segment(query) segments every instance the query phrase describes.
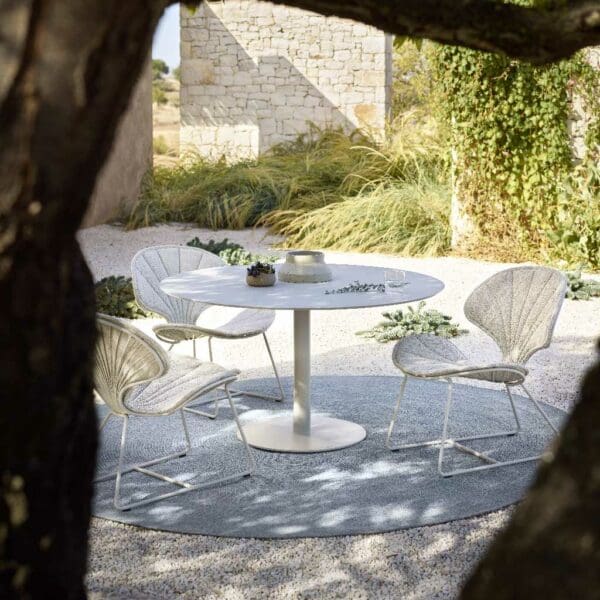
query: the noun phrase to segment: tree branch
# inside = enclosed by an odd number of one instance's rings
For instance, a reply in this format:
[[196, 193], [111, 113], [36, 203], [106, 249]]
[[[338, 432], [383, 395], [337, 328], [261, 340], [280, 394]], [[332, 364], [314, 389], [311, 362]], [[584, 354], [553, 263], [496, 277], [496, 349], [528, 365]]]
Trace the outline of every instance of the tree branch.
[[372, 25], [387, 32], [402, 36], [431, 39], [443, 43], [461, 46], [479, 50], [502, 53], [514, 58], [541, 65], [567, 58], [579, 49], [600, 44], [600, 0], [577, 1], [558, 5], [552, 8], [532, 8], [486, 0], [343, 0], [270, 0], [276, 4], [285, 4], [327, 15], [336, 15]]

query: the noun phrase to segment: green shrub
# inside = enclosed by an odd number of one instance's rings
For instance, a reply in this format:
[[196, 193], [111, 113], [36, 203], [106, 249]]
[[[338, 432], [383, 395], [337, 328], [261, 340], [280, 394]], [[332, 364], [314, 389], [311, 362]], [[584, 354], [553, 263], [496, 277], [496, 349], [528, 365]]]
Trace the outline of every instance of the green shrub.
[[254, 254], [247, 251], [242, 248], [238, 249], [227, 249], [220, 252], [219, 255], [222, 260], [229, 265], [250, 265], [257, 262], [270, 264], [278, 260], [279, 257], [275, 255], [268, 255]]
[[242, 250], [243, 248], [241, 245], [234, 242], [230, 242], [227, 237], [217, 243], [214, 239], [210, 239], [207, 243], [202, 242], [198, 237], [194, 237], [193, 239], [187, 242], [187, 246], [199, 248], [217, 255], [224, 251], [229, 251]]
[[153, 153], [160, 155], [165, 155], [169, 153], [169, 147], [163, 135], [153, 138]]
[[152, 102], [158, 105], [163, 105], [168, 103], [168, 98], [162, 80], [158, 80], [153, 82], [152, 87]]
[[397, 37], [394, 42], [393, 60], [392, 103], [391, 110], [393, 115], [398, 115], [417, 108], [421, 108], [428, 111], [432, 110], [433, 87], [434, 83], [427, 54], [431, 52], [430, 48], [431, 42], [425, 41], [423, 48], [422, 40], [401, 39]]
[[[547, 225], [547, 235], [551, 244], [545, 255], [552, 261], [560, 261], [570, 266], [581, 265], [594, 270], [600, 270], [600, 167], [591, 153], [588, 161], [579, 164], [559, 188], [558, 205], [554, 218]], [[600, 145], [596, 155], [600, 157]]]
[[101, 313], [117, 317], [133, 319], [144, 318], [152, 316], [152, 313], [146, 311], [139, 306], [136, 302], [131, 278], [127, 278], [123, 276], [110, 276], [102, 279], [95, 284], [96, 304], [96, 310]]
[[[326, 247], [328, 243], [293, 235], [294, 231], [302, 229], [302, 222], [329, 218], [318, 210], [354, 199], [363, 201], [361, 205], [352, 206], [354, 214], [372, 202], [378, 203], [370, 226], [378, 226], [371, 234], [377, 242], [366, 244], [362, 241], [348, 250], [409, 251], [411, 247], [431, 253], [447, 246], [447, 236], [450, 191], [448, 171], [443, 147], [433, 123], [414, 111], [396, 121], [395, 132], [383, 146], [359, 132], [349, 136], [338, 130], [313, 128], [293, 141], [276, 146], [255, 160], [228, 165], [225, 161], [211, 162], [198, 158], [174, 169], [156, 168], [145, 183], [141, 198], [129, 216], [128, 227], [145, 226], [164, 221], [183, 221], [214, 229], [238, 229], [264, 223], [274, 232], [292, 236], [289, 243], [297, 246], [313, 244]], [[423, 223], [429, 219], [436, 221], [432, 243], [424, 242], [422, 238], [426, 233]], [[405, 238], [417, 222], [416, 235], [422, 239], [411, 245]], [[401, 220], [406, 222], [404, 229], [394, 236], [393, 230]], [[417, 204], [426, 197], [428, 203], [423, 209], [407, 206]], [[423, 192], [417, 189], [422, 181], [427, 187]], [[410, 218], [398, 214], [398, 207], [402, 213], [410, 212]], [[369, 232], [356, 237], [369, 239]], [[391, 197], [403, 198], [398, 202], [392, 202]], [[339, 247], [334, 240], [329, 247]]]
[[162, 80], [163, 76], [169, 74], [169, 67], [164, 60], [160, 59], [152, 59], [152, 76], [153, 80]]
[[405, 311], [401, 309], [393, 312], [385, 312], [381, 314], [385, 319], [369, 330], [357, 332], [361, 336], [374, 339], [378, 342], [383, 343], [400, 339], [415, 334], [427, 333], [446, 338], [455, 337], [467, 333], [466, 329], [461, 329], [457, 323], [452, 323], [452, 318], [434, 309], [424, 310], [426, 303], [421, 300], [416, 309], [411, 306]]
[[255, 262], [264, 262], [271, 263], [276, 261], [280, 257], [273, 255], [267, 255], [253, 254], [247, 251], [239, 244], [231, 242], [226, 238], [217, 243], [211, 238], [208, 243], [203, 243], [197, 236], [186, 243], [189, 246], [200, 248], [217, 255], [228, 265], [249, 265]]
[[600, 282], [590, 279], [583, 279], [580, 271], [574, 271], [570, 272], [566, 272], [565, 274], [568, 280], [568, 288], [565, 297], [574, 300], [589, 300], [593, 297], [600, 297]]

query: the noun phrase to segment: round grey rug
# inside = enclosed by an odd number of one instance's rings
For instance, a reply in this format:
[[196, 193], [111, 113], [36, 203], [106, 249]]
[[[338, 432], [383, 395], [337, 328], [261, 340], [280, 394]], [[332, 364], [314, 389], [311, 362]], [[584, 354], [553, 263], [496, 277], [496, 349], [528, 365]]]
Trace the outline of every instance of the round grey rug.
[[[258, 468], [254, 477], [181, 495], [122, 513], [111, 505], [115, 479], [96, 485], [93, 515], [156, 530], [234, 537], [283, 538], [346, 535], [381, 532], [446, 522], [500, 509], [521, 499], [535, 471], [534, 462], [442, 479], [436, 469], [438, 450], [434, 447], [391, 452], [384, 447], [386, 431], [401, 379], [396, 377], [360, 376], [352, 377], [312, 377], [313, 412], [347, 419], [366, 426], [367, 440], [344, 450], [314, 454], [286, 454], [255, 450]], [[214, 421], [190, 414], [186, 415], [194, 450], [187, 456], [158, 466], [154, 469], [166, 475], [201, 481], [232, 473], [244, 467], [244, 448], [237, 439], [229, 408], [223, 402], [218, 418]], [[505, 392], [456, 384], [449, 432], [453, 437], [512, 429], [512, 416]], [[396, 433], [406, 443], [440, 437], [447, 386], [441, 382], [409, 380]], [[140, 462], [183, 448], [183, 434], [178, 414], [166, 418], [131, 418], [125, 463]], [[550, 439], [550, 431], [526, 397], [515, 397], [524, 432], [517, 436], [466, 442], [469, 446], [501, 460], [540, 453]], [[283, 404], [240, 396], [236, 402], [244, 422], [291, 409], [291, 380], [284, 380], [287, 400]], [[113, 418], [103, 431], [98, 460], [98, 473], [115, 471], [122, 420]], [[125, 474], [121, 488], [126, 501], [178, 488], [138, 473]], [[477, 458], [450, 448], [446, 453], [446, 469], [482, 465]], [[239, 388], [273, 393], [273, 379], [258, 379], [239, 382]], [[566, 413], [544, 404], [547, 414], [559, 425]], [[100, 415], [107, 409], [98, 407]]]

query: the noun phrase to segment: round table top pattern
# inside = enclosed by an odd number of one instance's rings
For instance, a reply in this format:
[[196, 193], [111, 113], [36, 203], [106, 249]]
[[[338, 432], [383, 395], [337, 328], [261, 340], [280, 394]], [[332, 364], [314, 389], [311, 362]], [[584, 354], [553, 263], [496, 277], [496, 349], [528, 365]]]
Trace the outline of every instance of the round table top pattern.
[[[325, 294], [326, 291], [345, 287], [357, 281], [361, 283], [383, 284], [385, 268], [368, 266], [328, 264], [333, 274], [333, 280], [323, 283], [287, 283], [278, 280], [273, 287], [251, 287], [245, 283], [246, 267], [240, 266], [212, 267], [183, 273], [163, 279], [160, 286], [163, 291], [172, 296], [208, 304], [240, 308], [255, 308], [281, 310], [324, 310], [360, 308], [401, 304], [429, 298], [440, 292], [444, 287], [443, 282], [433, 277], [413, 271], [405, 271], [407, 284], [397, 291], [389, 292], [356, 292]], [[275, 270], [281, 265], [275, 265]]]

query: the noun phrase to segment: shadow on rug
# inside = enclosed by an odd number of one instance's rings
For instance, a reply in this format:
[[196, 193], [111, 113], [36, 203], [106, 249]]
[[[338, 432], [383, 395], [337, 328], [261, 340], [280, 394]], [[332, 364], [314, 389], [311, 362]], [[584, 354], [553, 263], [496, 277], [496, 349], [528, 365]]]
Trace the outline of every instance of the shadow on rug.
[[[399, 389], [400, 378], [377, 376], [335, 377], [312, 377], [313, 413], [346, 419], [364, 425], [368, 437], [358, 445], [332, 452], [312, 454], [287, 454], [254, 450], [258, 468], [253, 477], [175, 497], [125, 512], [114, 509], [112, 502], [115, 479], [96, 485], [93, 515], [142, 527], [175, 532], [235, 537], [284, 538], [367, 534], [441, 523], [478, 515], [504, 507], [520, 500], [532, 479], [536, 463], [527, 463], [441, 479], [436, 470], [438, 449], [434, 447], [391, 452], [384, 445], [391, 412]], [[216, 421], [189, 414], [187, 418], [193, 449], [188, 456], [159, 465], [156, 470], [168, 476], [199, 482], [238, 471], [244, 462], [244, 448], [237, 439], [229, 408], [223, 403]], [[514, 421], [505, 392], [456, 384], [449, 431], [452, 437], [510, 429]], [[447, 388], [442, 382], [409, 380], [393, 443], [407, 443], [440, 437]], [[125, 463], [140, 462], [184, 448], [180, 416], [176, 414], [167, 418], [131, 418]], [[514, 396], [523, 430], [518, 436], [469, 442], [469, 446], [502, 460], [541, 453], [550, 439], [550, 431], [525, 397]], [[291, 410], [291, 379], [285, 379], [286, 400], [283, 404], [240, 396], [237, 403], [242, 423]], [[120, 419], [112, 419], [103, 431], [98, 458], [98, 472], [104, 474], [116, 468], [121, 426]], [[122, 498], [139, 500], [149, 494], [168, 491], [174, 487], [134, 472], [123, 477]], [[479, 459], [454, 450], [446, 451], [447, 469], [481, 465]], [[240, 388], [272, 394], [275, 381], [267, 378], [241, 381]], [[561, 423], [566, 413], [544, 404], [545, 411], [556, 424]], [[99, 415], [105, 414], [106, 407], [98, 406]]]

